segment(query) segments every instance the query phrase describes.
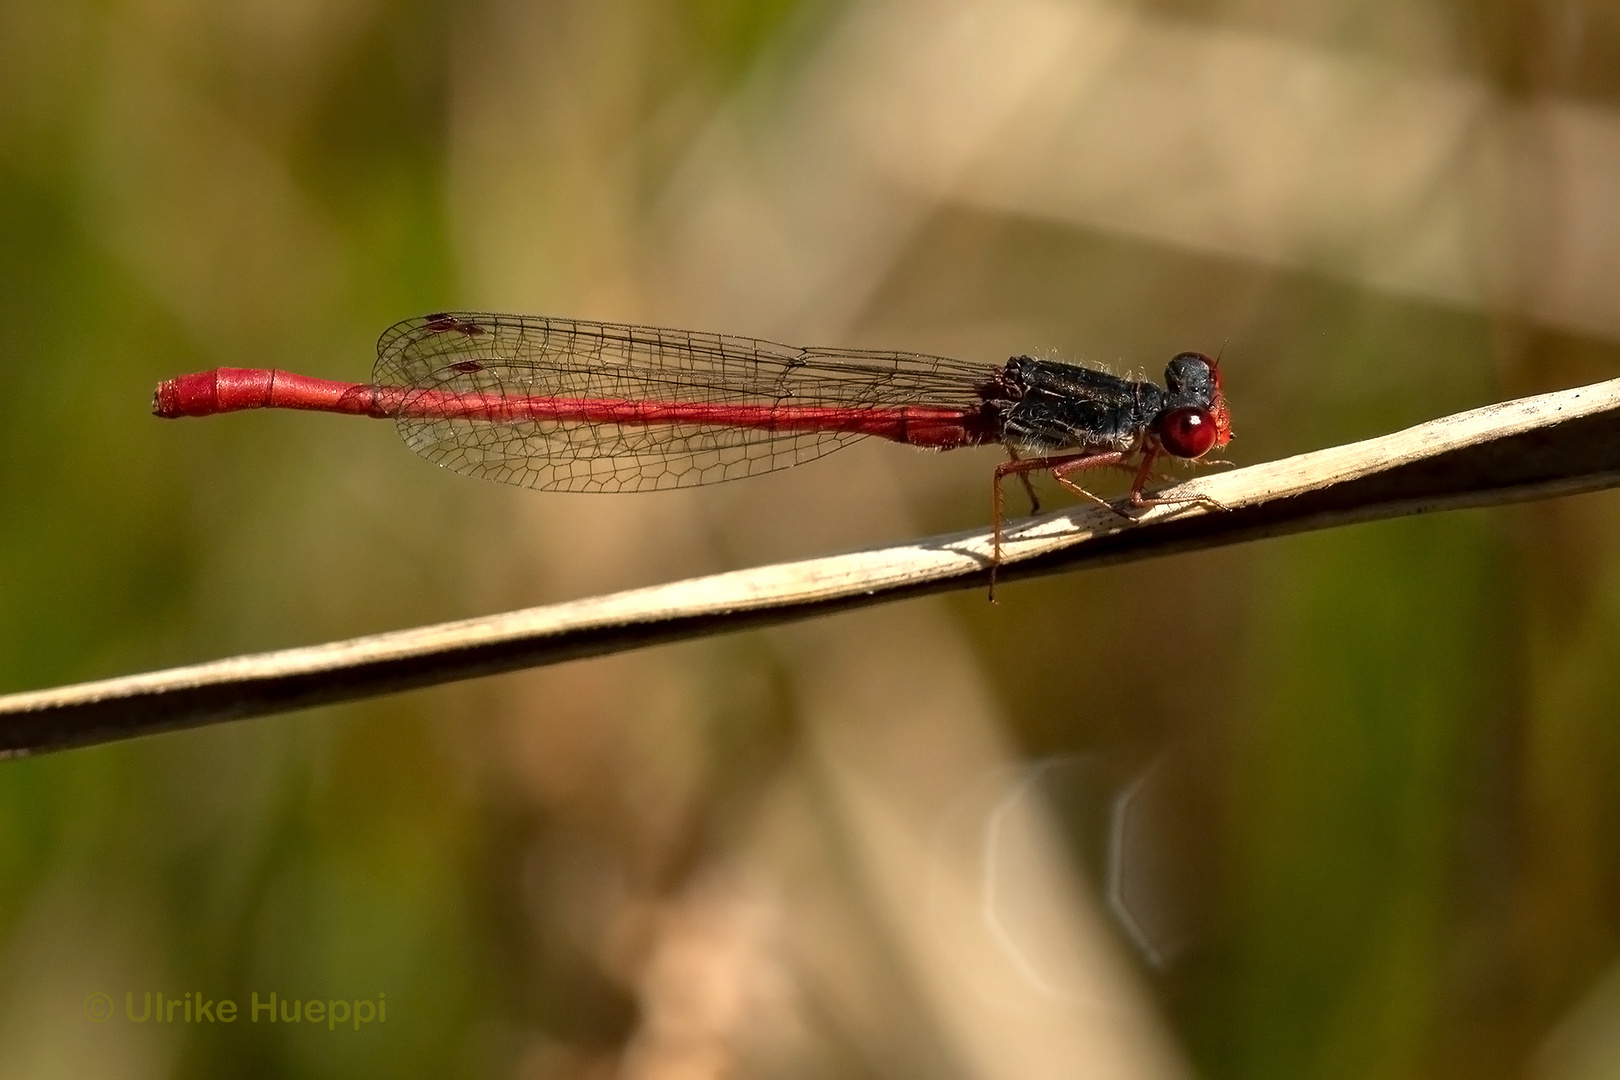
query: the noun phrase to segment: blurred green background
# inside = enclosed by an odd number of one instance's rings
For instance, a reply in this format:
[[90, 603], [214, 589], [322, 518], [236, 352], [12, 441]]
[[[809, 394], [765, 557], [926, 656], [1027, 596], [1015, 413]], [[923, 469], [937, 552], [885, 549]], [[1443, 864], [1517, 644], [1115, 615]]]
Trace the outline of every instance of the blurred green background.
[[[7, 0], [0, 16], [0, 691], [20, 690], [416, 625], [985, 523], [991, 450], [938, 456], [864, 445], [802, 469], [709, 489], [619, 498], [540, 494], [450, 476], [405, 452], [385, 423], [269, 412], [171, 424], [147, 415], [158, 379], [215, 366], [270, 366], [363, 380], [377, 333], [399, 318], [452, 307], [558, 314], [999, 361], [1022, 352], [1156, 373], [1176, 350], [1223, 351], [1242, 464], [1381, 433], [1453, 410], [1620, 374], [1620, 9], [1599, 0], [1174, 0], [1111, 4], [1026, 0], [473, 0]], [[976, 592], [398, 697], [0, 764], [0, 1077], [1620, 1077], [1620, 501], [1603, 494], [1523, 507], [1423, 517], [1011, 586], [995, 608]], [[387, 1000], [387, 1019], [356, 1030], [248, 1019], [249, 1000]], [[236, 1023], [131, 1020], [154, 995], [240, 1003]]]

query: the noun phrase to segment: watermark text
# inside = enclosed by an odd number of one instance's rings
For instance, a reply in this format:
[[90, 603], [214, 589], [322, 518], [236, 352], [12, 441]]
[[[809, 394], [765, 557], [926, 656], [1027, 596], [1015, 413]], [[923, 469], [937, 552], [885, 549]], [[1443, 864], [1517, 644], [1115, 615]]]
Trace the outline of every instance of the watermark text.
[[[387, 995], [381, 992], [374, 998], [348, 999], [303, 999], [253, 991], [244, 1004], [229, 998], [212, 999], [199, 992], [188, 992], [176, 997], [159, 991], [125, 992], [122, 1018], [131, 1023], [190, 1024], [231, 1024], [243, 1019], [250, 1023], [307, 1024], [325, 1026], [329, 1031], [344, 1028], [360, 1031], [363, 1025], [387, 1023]], [[98, 1024], [112, 1019], [119, 1013], [113, 996], [98, 991], [85, 997], [84, 1014]]]

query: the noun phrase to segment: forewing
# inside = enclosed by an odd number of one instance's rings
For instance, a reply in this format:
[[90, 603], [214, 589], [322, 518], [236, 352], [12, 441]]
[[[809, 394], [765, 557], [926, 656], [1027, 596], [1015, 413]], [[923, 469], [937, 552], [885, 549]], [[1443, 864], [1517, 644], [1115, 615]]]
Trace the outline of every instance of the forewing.
[[974, 387], [992, 368], [920, 354], [802, 349], [749, 338], [617, 324], [537, 317], [471, 313], [443, 313], [401, 322], [381, 336], [373, 383], [408, 389], [398, 428], [412, 450], [454, 471], [527, 487], [565, 491], [634, 491], [687, 487], [762, 473], [815, 459], [861, 436], [853, 432], [787, 431], [698, 423], [643, 424], [565, 420], [489, 421], [470, 417], [428, 418], [408, 416], [411, 398], [422, 394], [671, 402], [714, 405], [891, 406], [917, 404], [970, 408], [979, 401]]

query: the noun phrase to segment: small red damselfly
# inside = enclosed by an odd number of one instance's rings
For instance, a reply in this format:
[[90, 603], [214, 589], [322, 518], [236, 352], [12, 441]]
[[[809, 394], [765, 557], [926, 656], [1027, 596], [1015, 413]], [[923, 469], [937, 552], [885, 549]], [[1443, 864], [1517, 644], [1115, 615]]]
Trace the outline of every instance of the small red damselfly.
[[1228, 443], [1232, 431], [1218, 363], [1200, 352], [1183, 352], [1168, 362], [1164, 387], [1082, 366], [1019, 355], [998, 366], [904, 352], [792, 347], [744, 337], [567, 319], [476, 313], [439, 313], [400, 322], [381, 335], [371, 384], [334, 382], [277, 370], [223, 368], [168, 380], [156, 387], [153, 413], [166, 419], [260, 408], [302, 409], [393, 419], [410, 449], [456, 472], [538, 489], [584, 492], [648, 491], [709, 484], [805, 463], [866, 435], [937, 451], [999, 443], [1010, 457], [994, 469], [992, 583], [1003, 552], [1003, 479], [1018, 475], [1038, 510], [1028, 474], [1047, 470], [1063, 487], [1122, 516], [1130, 515], [1074, 483], [1073, 474], [1105, 466], [1134, 472], [1127, 505], [1133, 509], [1168, 503], [1220, 504], [1204, 495], [1145, 495], [1160, 456], [1193, 461]]

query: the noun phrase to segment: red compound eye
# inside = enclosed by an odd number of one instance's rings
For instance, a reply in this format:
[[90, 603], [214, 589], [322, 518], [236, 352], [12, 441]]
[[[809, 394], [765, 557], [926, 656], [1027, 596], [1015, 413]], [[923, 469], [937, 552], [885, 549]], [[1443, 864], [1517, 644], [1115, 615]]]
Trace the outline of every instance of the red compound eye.
[[1209, 411], [1198, 407], [1183, 407], [1171, 411], [1160, 417], [1157, 427], [1157, 434], [1166, 451], [1175, 456], [1188, 459], [1198, 458], [1209, 451], [1217, 442], [1218, 433], [1215, 419]]

